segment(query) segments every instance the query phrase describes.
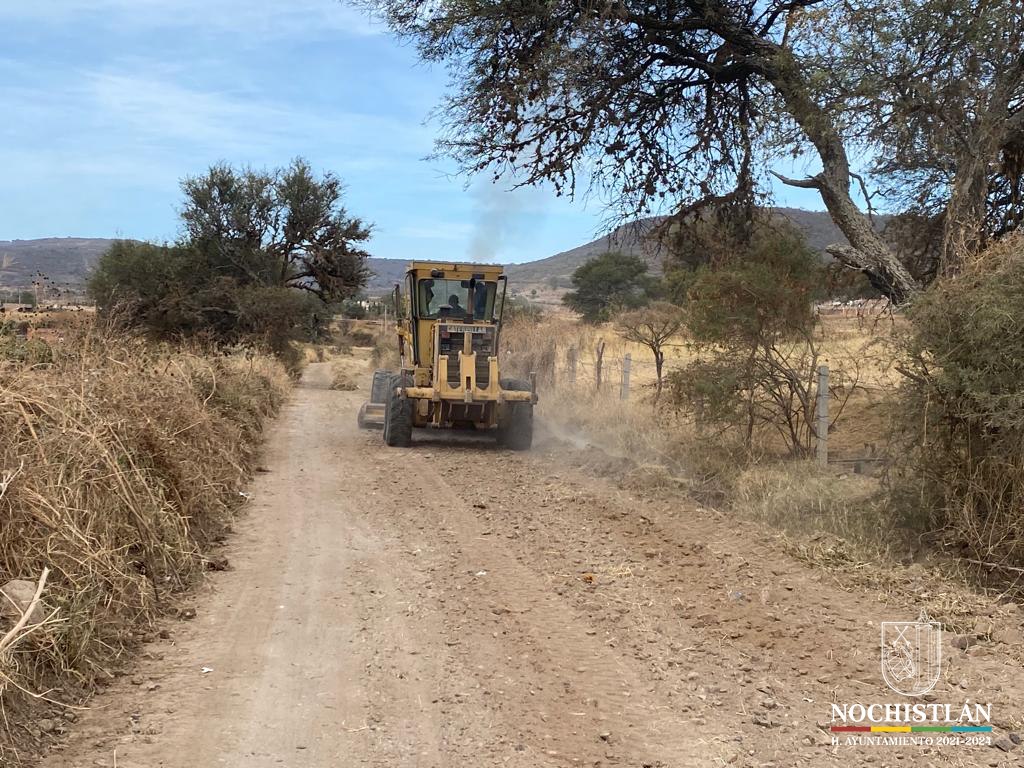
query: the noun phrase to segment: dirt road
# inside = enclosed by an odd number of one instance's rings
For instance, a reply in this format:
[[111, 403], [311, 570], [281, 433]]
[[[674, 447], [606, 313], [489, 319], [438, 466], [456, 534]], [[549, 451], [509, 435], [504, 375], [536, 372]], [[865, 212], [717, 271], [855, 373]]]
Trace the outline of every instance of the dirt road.
[[[313, 365], [270, 436], [250, 504], [226, 552], [233, 570], [216, 574], [196, 597], [197, 618], [170, 624], [166, 639], [154, 642], [134, 674], [120, 680], [78, 719], [67, 742], [43, 763], [50, 768], [105, 766], [124, 768], [264, 768], [549, 766], [886, 765], [1018, 765], [1020, 752], [980, 746], [857, 747], [832, 744], [827, 728], [831, 702], [902, 701], [882, 683], [878, 669], [879, 621], [916, 619], [915, 605], [893, 605], [786, 557], [753, 529], [666, 495], [639, 498], [564, 444], [544, 440], [532, 453], [514, 454], [488, 444], [419, 438], [411, 450], [386, 449], [377, 434], [354, 429], [359, 394], [329, 391], [327, 368]], [[1020, 720], [1022, 684], [1016, 636], [998, 634], [965, 652], [948, 645], [936, 702], [991, 701], [997, 739]], [[993, 623], [1012, 627], [1021, 617], [1008, 607], [993, 612]]]

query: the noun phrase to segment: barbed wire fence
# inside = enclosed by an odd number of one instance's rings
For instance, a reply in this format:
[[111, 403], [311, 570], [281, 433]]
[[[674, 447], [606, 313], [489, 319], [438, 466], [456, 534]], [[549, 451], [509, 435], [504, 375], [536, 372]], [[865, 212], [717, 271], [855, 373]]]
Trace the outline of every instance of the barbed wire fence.
[[[602, 338], [589, 351], [592, 360], [584, 359], [579, 344], [570, 344], [562, 354], [554, 353], [547, 358], [554, 365], [549, 380], [574, 388], [588, 389], [596, 394], [604, 393], [615, 394], [624, 402], [637, 399], [639, 388], [635, 381], [653, 377], [636, 376], [637, 372], [656, 373], [657, 365], [652, 361], [634, 358], [632, 353], [626, 351], [612, 357]], [[833, 370], [823, 362], [815, 371], [813, 427], [814, 441], [814, 456], [818, 464], [848, 469], [856, 474], [867, 473], [887, 460], [877, 452], [877, 443], [866, 443], [857, 456], [840, 456], [830, 453], [829, 437], [837, 432], [839, 422], [831, 420], [831, 404], [835, 396], [833, 389], [852, 386], [866, 393], [891, 394], [891, 389], [854, 380], [850, 385], [848, 375], [841, 369]]]

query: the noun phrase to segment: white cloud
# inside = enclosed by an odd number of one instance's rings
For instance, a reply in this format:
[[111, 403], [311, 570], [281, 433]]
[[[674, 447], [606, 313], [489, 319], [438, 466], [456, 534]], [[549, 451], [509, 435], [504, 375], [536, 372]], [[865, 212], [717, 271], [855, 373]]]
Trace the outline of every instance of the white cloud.
[[269, 154], [282, 147], [314, 146], [346, 156], [354, 169], [384, 169], [398, 161], [419, 158], [431, 148], [432, 134], [428, 127], [395, 116], [328, 107], [299, 107], [276, 99], [276, 94], [239, 88], [228, 90], [192, 84], [186, 74], [136, 61], [123, 61], [109, 68], [55, 73], [36, 68], [30, 72], [14, 63], [0, 59], [0, 97], [9, 115], [17, 116], [0, 127], [0, 134], [19, 136], [28, 143], [36, 143], [41, 136], [53, 137], [51, 145], [79, 144], [87, 139], [139, 146], [180, 146], [182, 142], [224, 153]]
[[123, 31], [186, 28], [201, 32], [233, 34], [243, 41], [248, 34], [262, 39], [293, 36], [302, 32], [313, 35], [342, 33], [361, 36], [377, 34], [384, 31], [380, 24], [370, 21], [365, 14], [338, 0], [40, 0], [40, 2], [8, 2], [0, 6], [0, 21], [26, 21], [35, 24], [62, 25], [80, 23], [85, 20]]
[[84, 75], [83, 95], [98, 119], [110, 123], [120, 132], [140, 138], [158, 139], [166, 141], [182, 140], [211, 146], [244, 144], [243, 124], [252, 126], [254, 136], [258, 136], [262, 126], [273, 125], [281, 116], [278, 111], [257, 103], [249, 104], [234, 99], [227, 95], [188, 88], [173, 82], [151, 77], [121, 73], [93, 72]]

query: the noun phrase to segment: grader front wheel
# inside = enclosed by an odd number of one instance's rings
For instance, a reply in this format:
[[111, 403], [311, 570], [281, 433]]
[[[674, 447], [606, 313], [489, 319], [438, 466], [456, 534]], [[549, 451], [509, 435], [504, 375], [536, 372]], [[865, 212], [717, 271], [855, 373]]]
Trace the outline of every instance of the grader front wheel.
[[[532, 447], [533, 433], [533, 404], [529, 402], [512, 402], [505, 405], [504, 418], [499, 422], [498, 437], [499, 444], [510, 449], [520, 451], [528, 450]], [[516, 379], [502, 379], [501, 383], [502, 389], [517, 391], [530, 391], [530, 382]]]
[[408, 375], [393, 375], [389, 381], [389, 388], [386, 401], [384, 424], [384, 441], [388, 446], [397, 447], [408, 447], [411, 443], [414, 405], [413, 401], [397, 393], [398, 389], [411, 386], [412, 382]]
[[528, 450], [532, 447], [533, 433], [533, 405], [529, 403], [515, 403], [510, 405], [508, 423], [499, 428], [499, 443], [505, 447], [518, 451]]

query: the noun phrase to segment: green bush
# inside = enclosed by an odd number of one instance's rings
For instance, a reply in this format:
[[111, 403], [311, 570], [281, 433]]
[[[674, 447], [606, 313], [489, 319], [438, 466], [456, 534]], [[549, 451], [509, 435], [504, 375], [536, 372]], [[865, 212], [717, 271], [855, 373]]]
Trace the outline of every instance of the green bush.
[[284, 286], [252, 282], [241, 274], [233, 274], [216, 259], [215, 252], [187, 246], [162, 246], [124, 240], [116, 243], [101, 257], [90, 278], [89, 291], [105, 313], [126, 326], [139, 329], [156, 339], [198, 337], [219, 343], [254, 343], [278, 355], [291, 369], [297, 362], [297, 354], [291, 345], [292, 340], [309, 340], [328, 313], [322, 301], [311, 294]]
[[341, 303], [341, 314], [344, 318], [351, 319], [365, 319], [368, 313], [366, 307], [357, 299], [347, 299]]
[[648, 266], [640, 257], [611, 251], [592, 258], [575, 270], [572, 277], [573, 290], [563, 295], [563, 303], [581, 315], [586, 322], [595, 323], [608, 321], [617, 312], [645, 306], [651, 299], [657, 287], [657, 281], [647, 274]]
[[1004, 565], [1024, 566], [1024, 235], [1003, 239], [956, 277], [937, 280], [910, 308], [912, 324], [904, 367], [907, 378], [902, 401], [909, 452], [921, 492], [952, 540], [980, 559]]
[[24, 339], [11, 335], [0, 335], [0, 360], [10, 362], [32, 365], [40, 365], [52, 363], [53, 353], [51, 348], [46, 342], [35, 339]]
[[177, 245], [159, 245], [127, 241], [116, 242], [100, 260], [91, 277], [89, 290], [101, 313], [158, 338], [199, 337], [222, 343], [257, 343], [279, 355], [292, 369], [300, 357], [291, 340], [319, 341], [334, 304], [352, 298], [370, 277], [362, 244], [370, 237], [370, 228], [359, 219], [349, 216], [342, 204], [342, 183], [330, 172], [317, 176], [306, 162], [297, 158], [288, 167], [269, 172], [215, 165], [204, 175], [187, 178], [181, 183], [185, 198], [181, 211], [184, 239]]
[[713, 262], [676, 277], [676, 286], [686, 285], [685, 325], [699, 356], [688, 365], [671, 373], [667, 378], [671, 402], [693, 414], [700, 425], [710, 425], [721, 432], [736, 431], [749, 451], [758, 432], [766, 430], [777, 434], [793, 456], [808, 456], [814, 441], [815, 382], [819, 353], [814, 334], [816, 323], [812, 302], [822, 283], [822, 266], [794, 228], [775, 223], [762, 223], [745, 242], [736, 241], [732, 251]]

